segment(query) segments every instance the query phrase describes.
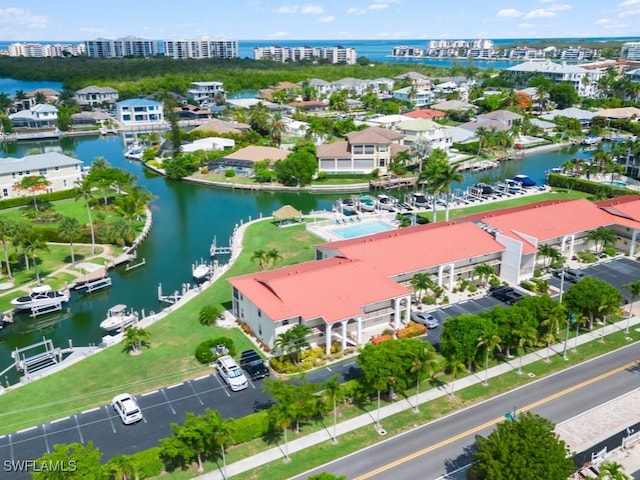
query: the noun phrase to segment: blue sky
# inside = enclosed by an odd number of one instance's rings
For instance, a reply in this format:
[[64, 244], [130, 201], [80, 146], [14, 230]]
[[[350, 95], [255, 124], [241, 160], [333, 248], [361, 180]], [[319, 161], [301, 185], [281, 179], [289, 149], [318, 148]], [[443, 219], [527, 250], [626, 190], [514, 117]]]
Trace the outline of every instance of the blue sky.
[[355, 39], [518, 38], [573, 37], [640, 37], [640, 0], [455, 0], [451, 1], [427, 0], [319, 0], [306, 2], [273, 0], [112, 0], [101, 2], [85, 2], [78, 0], [4, 0], [0, 6], [0, 40], [83, 40], [99, 38], [114, 38], [130, 35], [153, 39], [193, 38], [202, 35], [242, 40]]

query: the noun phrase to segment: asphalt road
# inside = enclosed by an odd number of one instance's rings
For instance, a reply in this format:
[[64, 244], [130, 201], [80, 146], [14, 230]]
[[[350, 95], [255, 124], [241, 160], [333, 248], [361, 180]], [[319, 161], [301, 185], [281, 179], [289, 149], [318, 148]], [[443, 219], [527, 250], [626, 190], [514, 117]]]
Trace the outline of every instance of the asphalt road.
[[640, 387], [640, 368], [630, 362], [637, 362], [640, 357], [640, 344], [634, 344], [624, 349], [577, 366], [453, 414], [343, 458], [296, 478], [303, 479], [314, 473], [329, 472], [355, 480], [373, 479], [377, 480], [418, 478], [425, 480], [464, 478], [459, 470], [470, 463], [475, 435], [486, 436], [497, 422], [504, 421], [504, 414], [516, 408], [520, 411], [530, 410], [557, 423], [561, 422], [632, 390]]

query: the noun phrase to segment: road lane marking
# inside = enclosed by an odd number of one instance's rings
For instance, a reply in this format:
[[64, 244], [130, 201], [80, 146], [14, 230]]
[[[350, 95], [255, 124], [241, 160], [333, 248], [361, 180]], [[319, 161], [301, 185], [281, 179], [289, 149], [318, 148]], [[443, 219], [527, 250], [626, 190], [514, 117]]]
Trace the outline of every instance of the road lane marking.
[[154, 394], [158, 392], [160, 390], [152, 390], [154, 391], [147, 392], [140, 395], [142, 397], [148, 396]]
[[81, 443], [84, 443], [84, 441], [82, 433], [80, 424], [78, 420], [78, 415], [74, 415], [74, 416], [76, 423], [76, 427], [78, 431]]
[[68, 416], [66, 417], [54, 420], [48, 423], [53, 424], [67, 420], [71, 417]]
[[94, 408], [82, 411], [81, 414], [85, 414], [100, 410], [101, 407], [96, 407]]
[[167, 389], [171, 389], [179, 387], [184, 385], [184, 383], [177, 383], [179, 384], [176, 384], [169, 386], [163, 388]]
[[204, 375], [203, 375], [199, 377], [194, 378], [193, 381], [199, 381], [207, 378], [211, 375], [210, 374], [206, 374]]
[[34, 426], [32, 427], [26, 428], [18, 431], [14, 433], [18, 434], [30, 431], [31, 430], [38, 428], [38, 426]]
[[164, 397], [166, 401], [166, 402], [173, 413], [175, 416], [176, 412], [171, 403], [171, 402], [166, 394], [165, 389], [161, 389], [160, 391]]
[[118, 432], [117, 431], [113, 422], [113, 420], [111, 416], [109, 408], [105, 405], [104, 408], [110, 423], [114, 434]]
[[51, 453], [51, 451], [49, 445], [48, 438], [47, 440], [46, 424], [42, 424], [43, 434], [42, 436], [44, 440], [47, 453]]
[[195, 396], [201, 405], [204, 405], [204, 402], [202, 401], [194, 387], [192, 382], [191, 381], [187, 381], [188, 384], [191, 388], [194, 393]]
[[[393, 461], [376, 469], [362, 475], [354, 478], [354, 480], [365, 480], [396, 467], [441, 448], [466, 437], [473, 435], [485, 429], [504, 421], [504, 417], [502, 416], [488, 421], [482, 424], [460, 433], [447, 439], [401, 458]], [[639, 365], [639, 361], [634, 361], [573, 386], [532, 403], [518, 409], [519, 412], [525, 412], [573, 392], [628, 369]]]

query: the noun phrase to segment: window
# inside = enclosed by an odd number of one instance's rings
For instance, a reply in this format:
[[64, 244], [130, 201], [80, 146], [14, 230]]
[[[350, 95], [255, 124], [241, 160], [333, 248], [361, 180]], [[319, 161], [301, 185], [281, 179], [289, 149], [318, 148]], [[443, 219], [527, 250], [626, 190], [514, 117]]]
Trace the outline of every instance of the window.
[[363, 152], [364, 147], [361, 145], [355, 145], [353, 148], [353, 154], [358, 155], [362, 154]]
[[48, 175], [47, 174], [47, 169], [45, 168], [41, 169], [39, 169], [39, 175], [44, 176]]
[[378, 147], [378, 151], [381, 152], [387, 152], [388, 150], [388, 146], [386, 145], [379, 145]]
[[365, 150], [365, 154], [369, 154], [369, 155], [374, 153], [375, 151], [375, 146], [373, 145], [365, 145], [364, 150]]
[[286, 319], [282, 321], [282, 325], [285, 326], [289, 324], [289, 319]]
[[258, 310], [258, 317], [261, 317], [262, 315], [261, 310]]
[[7, 188], [3, 188], [3, 197], [8, 197], [9, 195], [8, 190]]
[[63, 179], [63, 185], [66, 189], [67, 185], [67, 180], [65, 179]]
[[[56, 171], [59, 171], [60, 167], [58, 166], [54, 167], [55, 172]], [[76, 170], [78, 167], [79, 166], [76, 166]]]

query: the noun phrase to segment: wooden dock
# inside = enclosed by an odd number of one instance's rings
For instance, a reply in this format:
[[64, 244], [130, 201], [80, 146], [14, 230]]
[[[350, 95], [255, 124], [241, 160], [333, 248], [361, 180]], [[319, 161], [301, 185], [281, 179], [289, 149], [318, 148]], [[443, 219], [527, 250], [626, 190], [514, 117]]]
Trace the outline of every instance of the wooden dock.
[[379, 179], [370, 181], [370, 189], [382, 189], [387, 190], [399, 188], [415, 188], [418, 181], [416, 177], [402, 177], [388, 176], [384, 176]]

